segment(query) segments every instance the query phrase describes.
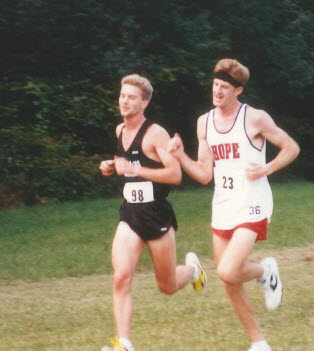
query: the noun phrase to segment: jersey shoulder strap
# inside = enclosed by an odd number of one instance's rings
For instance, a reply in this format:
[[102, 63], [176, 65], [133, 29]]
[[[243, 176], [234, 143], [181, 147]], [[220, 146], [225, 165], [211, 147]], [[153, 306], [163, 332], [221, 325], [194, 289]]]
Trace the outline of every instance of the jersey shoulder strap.
[[122, 136], [123, 130], [125, 127], [125, 125], [123, 125], [120, 131], [118, 139], [121, 143], [122, 141]]
[[153, 122], [147, 119], [146, 119], [144, 123], [142, 125], [137, 134], [136, 138], [140, 140], [142, 140], [142, 139], [145, 134], [147, 130], [153, 123]]
[[128, 149], [129, 150], [124, 150], [122, 142], [122, 138], [124, 126], [121, 129], [118, 140], [118, 151], [119, 151], [123, 154], [128, 154], [134, 150], [134, 149], [141, 150], [142, 140], [147, 130], [153, 123], [153, 122], [149, 120], [145, 120], [141, 127], [140, 128], [131, 144]]

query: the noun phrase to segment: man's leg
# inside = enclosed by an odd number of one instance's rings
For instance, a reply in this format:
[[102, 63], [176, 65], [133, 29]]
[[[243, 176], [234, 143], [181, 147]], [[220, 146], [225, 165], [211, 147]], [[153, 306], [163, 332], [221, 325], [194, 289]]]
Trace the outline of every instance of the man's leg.
[[192, 266], [184, 265], [176, 266], [176, 254], [175, 233], [172, 227], [167, 234], [158, 239], [152, 240], [147, 243], [154, 265], [155, 274], [159, 290], [167, 294], [173, 294], [184, 287], [193, 280], [195, 270]]
[[[245, 228], [238, 228], [234, 233], [232, 239], [228, 241], [213, 234], [213, 244], [217, 249], [218, 253], [218, 268], [217, 268], [219, 277], [224, 281], [235, 284], [238, 283], [243, 283], [262, 276], [263, 272], [263, 268], [260, 263], [250, 262], [247, 260], [249, 255], [254, 247], [257, 234], [250, 230]], [[222, 244], [222, 250], [220, 249]]]
[[113, 306], [115, 321], [118, 337], [130, 340], [131, 336], [131, 324], [133, 313], [133, 305], [131, 293], [131, 289], [132, 279], [138, 262], [142, 254], [145, 244], [145, 242], [130, 228], [128, 224], [124, 222], [120, 222], [116, 232], [112, 247], [112, 260], [114, 271], [113, 300]]
[[244, 282], [261, 277], [263, 273], [263, 269], [260, 263], [247, 262], [248, 256], [253, 249], [256, 237], [256, 233], [244, 228], [239, 228], [234, 234], [232, 239], [229, 241], [213, 234], [213, 241], [214, 251], [217, 263], [217, 268], [218, 274], [223, 283], [234, 310], [249, 336], [252, 342], [260, 341], [264, 339], [256, 319], [253, 306], [243, 286]]

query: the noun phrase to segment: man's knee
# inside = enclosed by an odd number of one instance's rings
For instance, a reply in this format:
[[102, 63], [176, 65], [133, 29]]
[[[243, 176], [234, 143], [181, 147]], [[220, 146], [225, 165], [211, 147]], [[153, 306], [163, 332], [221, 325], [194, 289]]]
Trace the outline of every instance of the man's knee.
[[126, 271], [118, 271], [114, 273], [114, 291], [117, 292], [121, 292], [126, 290], [130, 290], [131, 286], [132, 278], [131, 272], [128, 270], [124, 270]]
[[167, 295], [172, 295], [176, 292], [176, 288], [174, 284], [167, 284], [162, 282], [158, 282], [158, 287], [159, 291]]
[[234, 284], [238, 282], [238, 275], [236, 271], [230, 266], [223, 265], [219, 264], [217, 268], [217, 273], [219, 277], [224, 283], [229, 284]]

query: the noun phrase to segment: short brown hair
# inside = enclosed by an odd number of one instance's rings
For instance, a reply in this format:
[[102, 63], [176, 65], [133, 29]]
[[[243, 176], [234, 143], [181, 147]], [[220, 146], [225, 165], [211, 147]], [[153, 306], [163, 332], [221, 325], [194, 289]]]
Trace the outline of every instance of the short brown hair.
[[141, 89], [143, 99], [146, 100], [150, 101], [153, 92], [153, 88], [150, 82], [147, 78], [140, 76], [137, 74], [131, 74], [133, 75], [128, 75], [121, 79], [121, 86], [122, 88], [123, 84], [128, 84], [136, 86]]
[[230, 59], [226, 58], [227, 59], [222, 59], [218, 61], [213, 71], [215, 73], [222, 71], [227, 73], [233, 77], [234, 79], [243, 84], [245, 84], [248, 80], [250, 76], [250, 74], [249, 69], [234, 59]]

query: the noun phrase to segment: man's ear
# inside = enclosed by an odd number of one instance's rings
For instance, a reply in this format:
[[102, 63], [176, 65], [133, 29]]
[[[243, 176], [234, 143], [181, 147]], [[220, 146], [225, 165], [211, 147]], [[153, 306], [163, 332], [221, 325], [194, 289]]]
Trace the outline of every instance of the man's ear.
[[243, 89], [244, 91], [243, 87], [236, 87], [235, 89], [237, 97], [238, 96], [243, 92]]
[[142, 101], [142, 105], [144, 110], [145, 110], [149, 103], [149, 100], [146, 99]]

